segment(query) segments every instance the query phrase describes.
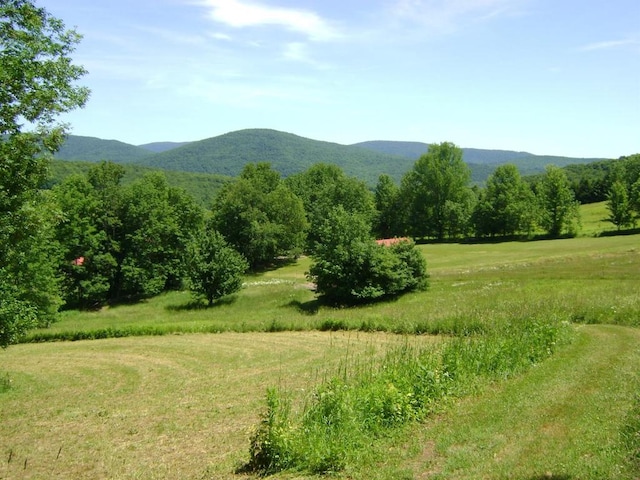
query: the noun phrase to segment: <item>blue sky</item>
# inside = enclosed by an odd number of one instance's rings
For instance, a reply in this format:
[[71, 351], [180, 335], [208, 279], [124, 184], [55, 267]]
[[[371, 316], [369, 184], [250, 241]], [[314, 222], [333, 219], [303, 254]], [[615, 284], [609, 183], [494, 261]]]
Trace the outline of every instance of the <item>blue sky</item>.
[[85, 36], [73, 57], [90, 71], [83, 81], [93, 92], [86, 107], [62, 118], [71, 124], [72, 133], [139, 144], [157, 141], [194, 141], [245, 128], [271, 128], [315, 139], [347, 144], [368, 140], [393, 140], [431, 142], [451, 141], [462, 147], [520, 150], [538, 154], [613, 158], [640, 152], [640, 1], [634, 0], [91, 0], [37, 0], [38, 4]]

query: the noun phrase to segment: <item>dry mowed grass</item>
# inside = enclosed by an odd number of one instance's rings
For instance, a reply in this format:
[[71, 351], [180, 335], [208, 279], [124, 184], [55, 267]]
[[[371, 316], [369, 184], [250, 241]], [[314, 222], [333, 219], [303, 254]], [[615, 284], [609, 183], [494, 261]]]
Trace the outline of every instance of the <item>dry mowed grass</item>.
[[[302, 332], [288, 332], [146, 337], [12, 346], [2, 353], [2, 372], [10, 372], [12, 387], [0, 395], [0, 478], [23, 479], [63, 478], [68, 479], [241, 478], [232, 472], [248, 458], [249, 439], [264, 407], [266, 387], [281, 386], [301, 394], [346, 363], [370, 361], [392, 344], [409, 340], [386, 334]], [[427, 336], [410, 341], [429, 342]]]

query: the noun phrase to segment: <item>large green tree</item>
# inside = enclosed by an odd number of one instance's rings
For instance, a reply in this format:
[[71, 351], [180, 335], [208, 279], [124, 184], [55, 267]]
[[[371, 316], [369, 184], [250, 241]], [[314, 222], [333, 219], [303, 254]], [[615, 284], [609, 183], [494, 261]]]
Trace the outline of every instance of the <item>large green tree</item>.
[[150, 296], [169, 288], [179, 287], [186, 274], [186, 248], [193, 234], [200, 229], [203, 219], [203, 211], [187, 193], [180, 189], [168, 186], [165, 175], [159, 172], [148, 174], [135, 182], [126, 186], [120, 185], [124, 170], [120, 165], [104, 162], [91, 168], [86, 176], [73, 176], [54, 188], [53, 192], [64, 215], [56, 231], [63, 255], [60, 268], [62, 274], [65, 299], [68, 307], [98, 307], [109, 301]]
[[401, 236], [405, 233], [404, 228], [406, 221], [405, 214], [406, 210], [403, 205], [399, 188], [389, 174], [380, 174], [374, 193], [375, 197], [376, 214], [374, 222], [374, 231], [377, 237], [382, 238], [388, 238]]
[[249, 266], [243, 256], [233, 249], [219, 232], [215, 231], [214, 226], [210, 223], [194, 236], [188, 248], [188, 256], [187, 260], [189, 285], [194, 296], [206, 299], [208, 306], [212, 306], [215, 300], [240, 290], [243, 282], [243, 274]]
[[220, 191], [214, 202], [213, 209], [214, 226], [236, 250], [242, 254], [254, 269], [270, 264], [278, 257], [291, 257], [299, 255], [303, 250], [307, 225], [303, 203], [280, 178], [279, 174], [273, 170], [268, 163], [248, 164], [235, 182], [228, 184]]
[[165, 174], [161, 172], [154, 172], [127, 186], [123, 189], [121, 218], [122, 232], [118, 254], [118, 269], [116, 278], [112, 288], [112, 298], [116, 300], [123, 298], [142, 298], [155, 295], [171, 287], [177, 287], [186, 273], [185, 264], [186, 247], [191, 237], [200, 227], [203, 215], [201, 209], [196, 205], [194, 200], [181, 190], [168, 185]]
[[571, 188], [565, 171], [558, 167], [550, 164], [546, 169], [545, 173], [538, 185], [536, 194], [540, 205], [540, 222], [543, 229], [552, 237], [558, 237], [564, 234], [568, 234], [572, 235], [576, 233], [579, 226], [579, 205], [575, 198], [573, 190]]
[[470, 170], [462, 158], [462, 149], [449, 142], [430, 145], [429, 151], [418, 159], [411, 170], [403, 177], [401, 188], [401, 196], [407, 199], [409, 204], [410, 232], [417, 237], [432, 237], [442, 240], [447, 236], [468, 229], [462, 223], [470, 218], [471, 210], [473, 203], [469, 194]]
[[474, 222], [477, 234], [481, 236], [512, 235], [519, 233], [529, 234], [533, 229], [536, 218], [535, 198], [532, 190], [522, 179], [516, 166], [511, 164], [500, 165], [487, 180], [487, 185], [474, 212]]
[[286, 183], [296, 195], [302, 199], [309, 225], [307, 240], [307, 250], [312, 253], [319, 240], [319, 231], [327, 216], [334, 208], [341, 207], [348, 212], [361, 214], [369, 225], [374, 218], [375, 214], [374, 198], [364, 182], [349, 176], [337, 165], [318, 163], [303, 172], [287, 178]]
[[53, 275], [55, 256], [46, 254], [51, 248], [51, 222], [54, 218], [39, 190], [45, 179], [49, 155], [58, 149], [64, 137], [64, 126], [55, 122], [58, 115], [84, 105], [88, 96], [88, 90], [75, 84], [86, 72], [83, 68], [72, 63], [70, 56], [81, 37], [74, 31], [65, 29], [63, 22], [28, 0], [3, 0], [0, 4], [0, 346], [4, 347], [13, 342], [28, 328], [51, 321], [59, 304], [55, 288], [57, 283]]

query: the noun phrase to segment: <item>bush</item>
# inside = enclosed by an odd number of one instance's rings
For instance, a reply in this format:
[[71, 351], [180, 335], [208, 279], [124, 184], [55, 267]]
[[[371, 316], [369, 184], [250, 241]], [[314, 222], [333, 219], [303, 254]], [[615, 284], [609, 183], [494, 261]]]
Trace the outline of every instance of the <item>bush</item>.
[[383, 298], [396, 296], [404, 292], [426, 288], [427, 284], [426, 262], [411, 240], [403, 241], [389, 247], [379, 245], [370, 237], [370, 226], [362, 215], [346, 212], [343, 208], [339, 207], [332, 211], [320, 229], [319, 242], [315, 247], [314, 261], [308, 274], [309, 279], [316, 284], [316, 290], [328, 303], [341, 304], [352, 304], [372, 301]]

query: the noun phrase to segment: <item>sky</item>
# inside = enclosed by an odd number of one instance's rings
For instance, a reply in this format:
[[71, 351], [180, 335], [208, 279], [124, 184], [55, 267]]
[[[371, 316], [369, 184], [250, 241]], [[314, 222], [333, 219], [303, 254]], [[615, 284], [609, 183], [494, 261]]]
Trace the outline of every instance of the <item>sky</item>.
[[93, 92], [86, 106], [60, 118], [70, 125], [72, 134], [117, 140], [136, 145], [160, 141], [195, 141], [246, 128], [270, 128], [317, 140], [348, 144], [371, 140], [419, 141], [429, 143], [449, 141], [461, 147], [525, 151], [541, 155], [611, 158], [640, 153], [640, 0], [85, 0], [35, 0], [37, 4], [84, 36], [72, 57], [90, 72], [80, 82]]

